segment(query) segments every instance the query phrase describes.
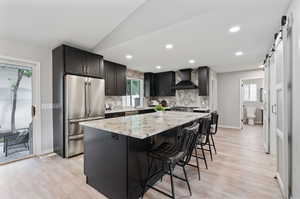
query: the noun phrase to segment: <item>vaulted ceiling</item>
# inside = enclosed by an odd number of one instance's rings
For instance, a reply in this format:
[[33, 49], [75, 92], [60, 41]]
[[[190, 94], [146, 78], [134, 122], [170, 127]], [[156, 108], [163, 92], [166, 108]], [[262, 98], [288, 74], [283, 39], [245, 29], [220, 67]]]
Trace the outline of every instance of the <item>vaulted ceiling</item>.
[[[253, 69], [257, 68], [261, 63], [273, 40], [273, 35], [279, 28], [281, 15], [285, 13], [290, 0], [228, 0], [224, 1], [216, 0], [50, 0], [45, 1], [37, 0], [0, 0], [0, 39], [15, 40], [53, 48], [61, 43], [68, 43], [98, 52], [110, 60], [125, 64], [130, 68], [146, 72], [155, 72], [207, 65], [212, 67], [218, 72]], [[240, 32], [233, 34], [228, 31], [231, 26], [241, 26]], [[174, 48], [170, 50], [165, 49], [165, 44], [173, 44]], [[245, 54], [241, 56], [234, 56], [236, 51], [241, 51]], [[129, 54], [134, 57], [129, 60], [124, 57]], [[188, 63], [190, 59], [196, 60], [194, 64]], [[162, 69], [157, 69], [158, 64]]]
[[0, 0], [0, 38], [5, 39], [26, 42], [36, 45], [41, 45], [53, 48], [62, 43], [69, 43], [87, 49], [92, 49], [106, 36], [124, 20], [146, 0]]

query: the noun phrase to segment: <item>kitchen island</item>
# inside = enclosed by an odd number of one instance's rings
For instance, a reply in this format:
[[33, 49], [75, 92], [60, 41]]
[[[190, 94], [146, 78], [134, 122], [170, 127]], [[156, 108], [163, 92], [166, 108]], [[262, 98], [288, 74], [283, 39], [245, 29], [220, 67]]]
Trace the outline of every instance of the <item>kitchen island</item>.
[[[87, 179], [87, 183], [109, 198], [116, 199], [134, 199], [139, 198], [142, 194], [144, 185], [148, 172], [148, 164], [147, 151], [156, 147], [165, 142], [175, 142], [179, 131], [183, 127], [191, 124], [191, 123], [209, 115], [210, 114], [204, 113], [180, 112], [169, 111], [165, 112], [159, 112], [107, 119], [97, 120], [80, 123], [84, 128], [84, 172]], [[160, 162], [156, 162], [154, 167], [157, 171], [161, 166]], [[160, 177], [159, 175], [149, 183], [154, 184]]]

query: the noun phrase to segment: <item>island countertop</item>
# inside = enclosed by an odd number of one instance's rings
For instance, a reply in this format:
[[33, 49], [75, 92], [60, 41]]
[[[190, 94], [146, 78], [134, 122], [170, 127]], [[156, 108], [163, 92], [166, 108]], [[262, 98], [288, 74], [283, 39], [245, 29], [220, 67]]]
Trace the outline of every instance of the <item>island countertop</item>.
[[140, 139], [144, 139], [151, 136], [164, 132], [170, 129], [175, 128], [188, 123], [199, 119], [210, 115], [207, 113], [180, 112], [170, 111], [166, 111], [164, 112], [159, 112], [144, 114], [134, 115], [122, 117], [113, 118], [97, 120], [86, 122], [79, 123], [80, 125], [96, 129], [118, 134], [132, 137]]

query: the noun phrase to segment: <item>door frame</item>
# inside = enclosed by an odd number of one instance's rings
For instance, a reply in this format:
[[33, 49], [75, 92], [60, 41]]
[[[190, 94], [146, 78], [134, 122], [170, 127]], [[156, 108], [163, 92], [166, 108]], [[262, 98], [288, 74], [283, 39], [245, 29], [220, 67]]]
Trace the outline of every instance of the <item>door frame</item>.
[[[281, 82], [277, 83], [277, 71], [275, 72], [276, 78], [275, 77], [276, 83], [275, 88], [276, 92], [281, 89], [283, 93], [282, 96], [283, 103], [282, 104], [282, 132], [276, 127], [275, 131], [277, 137], [280, 137], [283, 143], [281, 148], [277, 147], [277, 158], [278, 160], [278, 151], [281, 150], [283, 158], [281, 163], [277, 160], [277, 168], [276, 175], [283, 197], [287, 199], [291, 197], [292, 172], [292, 154], [291, 156], [292, 150], [292, 127], [291, 129], [292, 123], [292, 88], [291, 84], [292, 80], [292, 51], [292, 39], [290, 29], [292, 27], [283, 26], [280, 33], [275, 42], [275, 52], [273, 56], [276, 56], [277, 49], [281, 44], [282, 56], [282, 72], [281, 76], [282, 80]], [[278, 165], [282, 163], [282, 173], [280, 173]], [[277, 70], [277, 63], [275, 59], [275, 70]], [[277, 110], [278, 105], [275, 111], [277, 116]], [[278, 104], [277, 100], [275, 104]], [[280, 39], [278, 38], [283, 37]]]
[[244, 80], [260, 79], [264, 80], [264, 76], [256, 75], [258, 76], [252, 76], [241, 78], [240, 79], [240, 104], [239, 108], [240, 110], [240, 129], [243, 129], [243, 125], [241, 121], [242, 121], [243, 114], [242, 112], [243, 96], [243, 92], [242, 85]]
[[[33, 72], [32, 75], [32, 105], [36, 106], [35, 116], [33, 119], [34, 123], [33, 128], [33, 154], [28, 156], [32, 156], [39, 155], [42, 153], [42, 145], [41, 124], [41, 100], [40, 79], [40, 62], [23, 59], [15, 58], [16, 57], [4, 56], [0, 55], [0, 61], [4, 63], [16, 65], [25, 66], [31, 67]], [[28, 157], [23, 157], [26, 158]]]
[[271, 154], [271, 143], [270, 124], [270, 119], [271, 121], [270, 114], [270, 106], [271, 102], [270, 97], [270, 83], [271, 85], [270, 78], [270, 68], [271, 62], [270, 64], [270, 59], [268, 59], [265, 64], [265, 68], [264, 70], [265, 74], [264, 88], [264, 100], [265, 98], [264, 105], [264, 127], [263, 131], [264, 135], [264, 145], [265, 153], [267, 154]]

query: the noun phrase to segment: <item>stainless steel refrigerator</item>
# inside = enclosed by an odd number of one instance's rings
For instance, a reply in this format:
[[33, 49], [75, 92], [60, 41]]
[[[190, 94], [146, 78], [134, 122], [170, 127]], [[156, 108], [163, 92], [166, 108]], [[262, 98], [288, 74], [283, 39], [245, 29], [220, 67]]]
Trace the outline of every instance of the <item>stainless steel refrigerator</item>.
[[69, 157], [83, 153], [83, 130], [79, 123], [83, 121], [86, 121], [98, 119], [103, 119], [105, 116], [105, 107], [104, 103], [105, 91], [105, 84], [103, 79], [92, 78], [73, 75], [66, 75], [65, 78], [65, 118], [65, 157]]

